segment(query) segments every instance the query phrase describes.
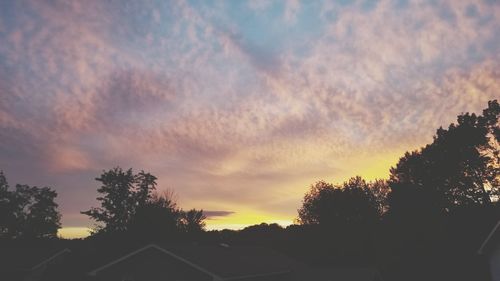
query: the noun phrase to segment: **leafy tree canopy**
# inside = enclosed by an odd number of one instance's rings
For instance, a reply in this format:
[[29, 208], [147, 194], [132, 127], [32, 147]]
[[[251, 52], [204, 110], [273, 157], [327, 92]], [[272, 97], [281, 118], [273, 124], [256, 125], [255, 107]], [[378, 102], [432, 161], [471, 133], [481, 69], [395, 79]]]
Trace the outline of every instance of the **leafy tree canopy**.
[[87, 211], [81, 212], [90, 217], [98, 223], [98, 231], [104, 231], [117, 232], [127, 230], [129, 224], [137, 209], [142, 207], [148, 203], [157, 184], [156, 182], [157, 178], [149, 173], [142, 171], [137, 174], [133, 173], [132, 169], [122, 170], [119, 166], [108, 171], [103, 171], [100, 177], [94, 179], [102, 184], [97, 191], [100, 195], [97, 199], [101, 205], [100, 207], [94, 207]]
[[173, 193], [166, 193], [160, 194], [156, 192], [157, 183], [154, 175], [142, 171], [137, 174], [133, 173], [132, 169], [122, 170], [119, 166], [107, 171], [103, 171], [102, 175], [95, 179], [101, 183], [101, 187], [97, 190], [100, 195], [97, 199], [102, 205], [83, 212], [99, 224], [96, 232], [103, 233], [112, 233], [127, 232], [139, 238], [152, 239], [158, 239], [162, 237], [174, 237], [182, 233], [198, 233], [204, 230], [206, 218], [202, 210], [193, 209], [188, 211], [184, 211], [178, 207], [174, 199]]
[[[361, 223], [373, 222], [377, 220], [383, 211], [383, 204], [378, 194], [384, 190], [381, 180], [375, 183], [368, 183], [359, 176], [350, 179], [342, 184], [337, 186], [321, 181], [311, 186], [310, 190], [304, 197], [302, 207], [298, 210], [299, 216], [299, 222], [302, 224], [317, 224], [326, 226], [330, 225], [350, 223]], [[371, 188], [375, 185], [378, 189]]]
[[448, 211], [458, 206], [477, 205], [487, 205], [498, 195], [499, 187], [499, 176], [500, 166], [499, 155], [500, 127], [499, 123], [500, 109], [499, 103], [495, 100], [489, 102], [482, 115], [478, 115], [466, 113], [458, 116], [456, 124], [451, 124], [447, 129], [439, 128], [432, 143], [416, 151], [406, 153], [399, 161], [395, 167], [391, 168], [390, 182], [394, 185], [416, 186], [422, 189], [431, 189], [435, 191], [428, 193], [435, 193], [436, 199], [442, 209]]
[[0, 170], [0, 236], [6, 238], [51, 238], [57, 236], [57, 232], [61, 225], [60, 221], [61, 216], [58, 210], [58, 206], [55, 200], [57, 192], [48, 187], [40, 187], [16, 184], [15, 190], [10, 191], [5, 175]]
[[206, 217], [203, 213], [203, 210], [192, 209], [188, 211], [183, 211], [182, 214], [181, 220], [182, 226], [185, 232], [190, 233], [198, 233], [203, 231], [205, 227], [205, 223]]

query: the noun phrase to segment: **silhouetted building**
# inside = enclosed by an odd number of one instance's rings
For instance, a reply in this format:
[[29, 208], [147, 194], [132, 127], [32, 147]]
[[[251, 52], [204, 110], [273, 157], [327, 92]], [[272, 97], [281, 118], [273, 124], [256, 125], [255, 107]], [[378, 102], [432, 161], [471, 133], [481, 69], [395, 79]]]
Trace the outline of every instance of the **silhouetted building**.
[[51, 267], [58, 267], [63, 264], [66, 256], [72, 252], [68, 249], [57, 245], [51, 244], [53, 245], [39, 245], [35, 246], [31, 245], [10, 247], [3, 244], [0, 250], [0, 280], [11, 281], [37, 281], [41, 279], [47, 269]]
[[302, 265], [278, 253], [260, 248], [250, 247], [233, 247], [226, 245], [200, 245], [192, 244], [161, 246], [154, 244], [150, 244], [106, 263], [88, 272], [89, 280], [129, 281], [152, 280], [198, 280], [202, 281], [243, 280], [261, 281], [274, 280], [290, 280], [290, 274], [294, 268], [302, 267]]
[[0, 258], [4, 263], [0, 264], [0, 280], [5, 281], [162, 281], [315, 281], [379, 281], [377, 270], [368, 268], [311, 268], [280, 253], [261, 247], [189, 243], [167, 244], [150, 244], [142, 247], [125, 243], [109, 243], [95, 244], [85, 240], [73, 244], [70, 248], [57, 249], [54, 245], [41, 247], [8, 247], [9, 249], [0, 253]]

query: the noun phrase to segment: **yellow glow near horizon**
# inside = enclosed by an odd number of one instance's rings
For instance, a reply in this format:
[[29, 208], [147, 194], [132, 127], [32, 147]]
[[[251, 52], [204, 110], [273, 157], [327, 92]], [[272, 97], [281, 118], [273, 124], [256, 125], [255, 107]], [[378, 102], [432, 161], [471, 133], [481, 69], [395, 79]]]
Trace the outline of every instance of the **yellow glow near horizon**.
[[[277, 217], [264, 214], [247, 212], [243, 213], [237, 213], [223, 217], [210, 218], [206, 220], [206, 230], [220, 230], [224, 229], [239, 230], [249, 226], [264, 223], [276, 223], [284, 227], [293, 224], [293, 219], [290, 219], [282, 217]], [[64, 227], [58, 230], [58, 236], [65, 239], [75, 239], [89, 237], [91, 229], [86, 227]]]
[[361, 161], [358, 159], [356, 159], [356, 163], [352, 163], [351, 167], [355, 167], [355, 171], [351, 176], [359, 175], [367, 181], [371, 181], [377, 179], [388, 179], [390, 172], [390, 168], [396, 165], [400, 157], [404, 156], [404, 151], [394, 151], [394, 152], [382, 154], [376, 154]]
[[59, 228], [57, 236], [66, 239], [75, 239], [88, 237], [90, 234], [91, 229], [87, 227], [64, 227], [60, 229]]
[[293, 219], [285, 217], [278, 217], [274, 215], [267, 214], [257, 213], [250, 211], [246, 211], [248, 212], [235, 213], [227, 216], [211, 218], [206, 220], [207, 226], [207, 230], [217, 230], [228, 229], [237, 230], [253, 225], [264, 223], [276, 223], [284, 227], [293, 224]]
[[236, 224], [238, 223], [230, 224], [207, 224], [206, 229], [206, 230], [210, 231], [211, 230], [222, 230], [226, 229], [231, 230], [240, 230], [245, 228], [249, 226], [256, 225], [263, 223], [265, 223], [270, 224], [275, 223], [281, 226], [281, 227], [285, 227], [293, 224], [293, 220], [280, 220], [278, 221], [269, 220], [265, 221], [262, 221], [257, 223], [249, 224]]
[[[292, 224], [297, 215], [288, 217], [284, 215], [279, 215], [261, 212], [251, 209], [246, 209], [235, 210], [235, 213], [225, 216], [213, 217], [206, 220], [206, 230], [222, 230], [224, 229], [239, 230], [249, 226], [264, 223], [276, 223], [284, 227]], [[328, 179], [335, 184], [339, 184], [343, 181], [339, 179], [344, 177], [346, 181], [351, 176], [359, 175], [368, 181], [376, 179], [387, 179], [389, 174], [390, 167], [395, 165], [404, 152], [396, 151], [391, 153], [379, 154], [374, 154], [361, 160], [357, 159], [345, 159], [346, 166], [353, 167], [354, 171], [348, 170], [337, 178]], [[58, 231], [58, 236], [67, 239], [83, 238], [90, 235], [90, 228], [86, 227], [63, 227]], [[308, 187], [306, 183], [303, 192], [305, 193]], [[308, 185], [314, 183], [313, 179]], [[297, 202], [299, 208], [300, 199]], [[227, 209], [234, 209], [232, 206]]]
[[[208, 219], [207, 222], [206, 230], [221, 230], [225, 229], [236, 230], [240, 230], [244, 228], [249, 226], [264, 223], [272, 224], [270, 223], [276, 223], [283, 227], [293, 224], [293, 220], [276, 220], [270, 219], [256, 220], [250, 223], [238, 223], [233, 219], [226, 219], [222, 220], [218, 219]], [[85, 238], [89, 236], [91, 229], [84, 227], [64, 227], [58, 230], [58, 237], [65, 239], [74, 239]]]

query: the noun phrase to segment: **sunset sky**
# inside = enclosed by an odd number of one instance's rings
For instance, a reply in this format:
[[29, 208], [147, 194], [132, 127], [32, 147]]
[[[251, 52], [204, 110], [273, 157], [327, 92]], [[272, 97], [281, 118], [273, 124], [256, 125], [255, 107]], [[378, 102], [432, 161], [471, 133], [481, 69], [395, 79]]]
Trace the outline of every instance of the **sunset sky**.
[[450, 124], [461, 112], [480, 112], [491, 98], [500, 98], [500, 1], [402, 1], [108, 1], [30, 1], [0, 1], [0, 169], [4, 171], [12, 187], [17, 183], [54, 187], [57, 191], [63, 226], [62, 234], [68, 237], [80, 236], [94, 223], [79, 212], [96, 205], [98, 183], [94, 179], [104, 170], [117, 166], [148, 171], [159, 177], [159, 190], [174, 189], [181, 207], [205, 209], [210, 217], [207, 228], [237, 228], [262, 222], [290, 224], [296, 216], [303, 195], [311, 184], [321, 179], [336, 183], [358, 174], [368, 179], [387, 178], [389, 169], [404, 152], [431, 142], [436, 128]]

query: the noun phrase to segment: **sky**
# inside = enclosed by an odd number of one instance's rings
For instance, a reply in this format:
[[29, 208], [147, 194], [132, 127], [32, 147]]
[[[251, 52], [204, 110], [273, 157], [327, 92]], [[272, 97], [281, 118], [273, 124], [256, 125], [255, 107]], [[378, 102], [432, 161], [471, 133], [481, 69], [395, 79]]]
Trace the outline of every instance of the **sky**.
[[114, 1], [88, 0], [82, 1], [0, 0], [0, 169], [4, 171], [12, 187], [17, 183], [53, 187], [58, 193], [57, 203], [63, 215], [61, 235], [71, 237], [83, 236], [94, 223], [79, 212], [99, 205], [96, 200], [99, 183], [93, 179], [103, 171], [117, 166], [150, 172], [158, 177], [158, 190], [174, 190], [180, 207], [204, 209], [209, 216], [208, 229], [237, 228], [262, 222], [286, 225], [294, 222], [304, 194], [318, 179], [338, 184], [356, 174], [371, 179], [388, 177], [390, 168], [404, 152], [430, 143], [436, 128], [450, 124], [461, 112], [481, 112], [489, 100], [500, 97], [500, 2], [459, 0], [271, 1]]

